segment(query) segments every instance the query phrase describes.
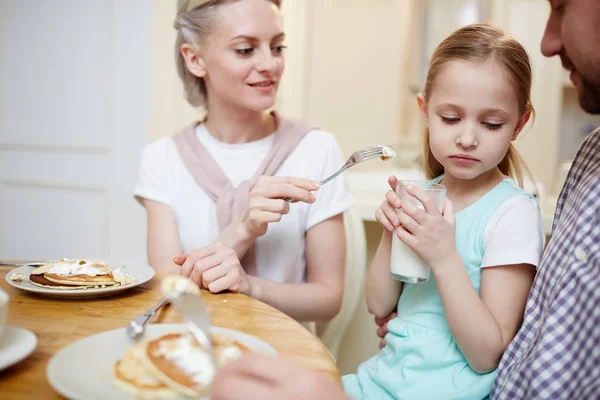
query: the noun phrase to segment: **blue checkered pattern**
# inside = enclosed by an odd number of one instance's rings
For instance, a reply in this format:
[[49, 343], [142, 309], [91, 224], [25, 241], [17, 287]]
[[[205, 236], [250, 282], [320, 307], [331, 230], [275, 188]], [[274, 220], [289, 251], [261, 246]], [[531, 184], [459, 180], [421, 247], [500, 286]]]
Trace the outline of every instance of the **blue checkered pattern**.
[[600, 399], [600, 128], [588, 137], [578, 152], [558, 201], [551, 240], [546, 250], [528, 298], [523, 325], [502, 358], [491, 396], [493, 400], [554, 399]]

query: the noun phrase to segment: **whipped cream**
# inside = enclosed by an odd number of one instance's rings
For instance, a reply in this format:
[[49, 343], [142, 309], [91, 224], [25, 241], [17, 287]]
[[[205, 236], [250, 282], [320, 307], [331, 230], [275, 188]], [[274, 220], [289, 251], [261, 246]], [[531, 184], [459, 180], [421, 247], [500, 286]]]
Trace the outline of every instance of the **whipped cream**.
[[162, 356], [166, 359], [172, 362], [186, 374], [194, 382], [203, 387], [207, 386], [211, 384], [215, 375], [215, 370], [210, 355], [200, 347], [193, 344], [191, 335], [185, 335], [175, 340], [167, 342], [160, 342], [158, 350], [158, 354]]
[[243, 354], [239, 347], [235, 346], [226, 346], [220, 350], [220, 353], [218, 357], [218, 365], [224, 365], [229, 362], [240, 358]]
[[386, 161], [394, 157], [395, 157], [396, 154], [394, 150], [390, 147], [386, 146], [382, 146], [383, 154], [381, 157], [382, 160]]
[[125, 273], [123, 273], [120, 268], [112, 270], [112, 275], [115, 281], [119, 282], [123, 285], [134, 283], [135, 283], [135, 278]]
[[164, 296], [171, 298], [175, 298], [180, 297], [186, 294], [195, 295], [200, 296], [200, 290], [198, 286], [194, 282], [189, 279], [179, 275], [169, 275], [162, 279], [161, 286], [161, 291]]
[[17, 282], [23, 281], [26, 277], [25, 275], [17, 273], [13, 273], [10, 277], [11, 280]]
[[94, 276], [101, 275], [106, 275], [110, 273], [110, 269], [104, 264], [97, 261], [79, 260], [62, 259], [58, 262], [54, 263], [52, 267], [47, 272], [47, 273], [65, 276], [82, 275]]

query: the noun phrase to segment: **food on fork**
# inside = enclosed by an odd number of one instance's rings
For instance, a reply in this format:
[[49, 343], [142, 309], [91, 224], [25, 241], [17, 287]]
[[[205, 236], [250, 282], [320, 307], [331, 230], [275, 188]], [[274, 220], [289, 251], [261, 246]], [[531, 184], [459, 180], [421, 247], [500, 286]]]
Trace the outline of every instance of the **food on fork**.
[[[190, 332], [183, 333], [169, 333], [140, 344], [135, 345], [128, 349], [122, 359], [115, 364], [113, 374], [113, 381], [116, 386], [139, 398], [173, 398], [174, 394], [194, 398], [207, 394], [215, 374], [215, 370], [209, 354], [196, 340]], [[250, 351], [247, 347], [227, 336], [222, 334], [210, 334], [218, 368]]]
[[35, 285], [55, 289], [83, 289], [91, 287], [105, 287], [135, 283], [135, 278], [121, 272], [120, 268], [114, 269], [110, 268], [107, 264], [99, 261], [74, 259], [67, 259], [63, 258], [57, 262], [49, 263], [39, 267], [32, 271], [29, 277], [30, 282]]
[[395, 157], [396, 153], [395, 152], [391, 146], [382, 146], [381, 145], [383, 154], [382, 155], [380, 158], [384, 161], [386, 161], [394, 157]]

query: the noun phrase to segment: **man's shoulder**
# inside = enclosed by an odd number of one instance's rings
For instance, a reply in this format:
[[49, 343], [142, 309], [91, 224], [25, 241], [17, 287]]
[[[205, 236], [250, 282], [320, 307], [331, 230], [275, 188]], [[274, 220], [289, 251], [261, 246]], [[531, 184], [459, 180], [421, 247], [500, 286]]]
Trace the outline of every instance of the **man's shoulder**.
[[588, 135], [580, 147], [574, 160], [573, 165], [574, 167], [591, 161], [595, 161], [595, 163], [600, 165], [600, 127]]

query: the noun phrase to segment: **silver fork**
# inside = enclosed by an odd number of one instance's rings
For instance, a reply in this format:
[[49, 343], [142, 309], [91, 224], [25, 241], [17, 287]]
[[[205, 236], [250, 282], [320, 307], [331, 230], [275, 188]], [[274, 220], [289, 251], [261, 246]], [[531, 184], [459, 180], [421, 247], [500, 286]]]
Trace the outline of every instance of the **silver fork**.
[[[349, 168], [361, 162], [376, 158], [380, 158], [386, 160], [395, 157], [395, 152], [391, 146], [375, 145], [357, 151], [350, 156], [346, 162], [340, 169], [330, 176], [321, 181], [319, 185], [323, 185], [335, 178]], [[292, 202], [293, 198], [286, 198], [285, 202]]]
[[167, 297], [163, 297], [155, 306], [148, 310], [143, 314], [130, 321], [128, 325], [126, 330], [127, 334], [131, 339], [135, 339], [144, 332], [146, 324], [156, 315], [157, 311], [169, 302], [169, 300]]
[[45, 265], [49, 263], [55, 262], [56, 261], [51, 261], [31, 262], [20, 262], [4, 261], [0, 260], [0, 265], [5, 266], [20, 267], [25, 266], [29, 266], [36, 267]]

